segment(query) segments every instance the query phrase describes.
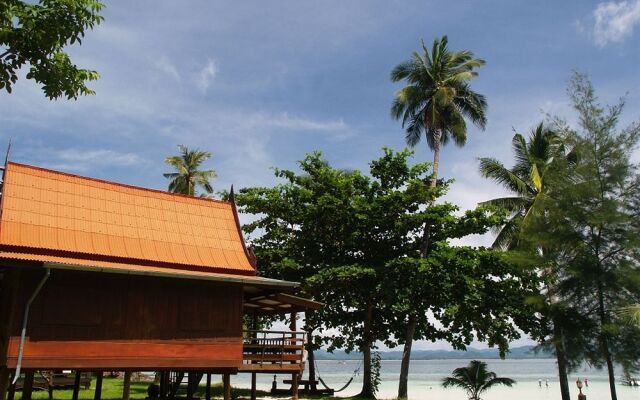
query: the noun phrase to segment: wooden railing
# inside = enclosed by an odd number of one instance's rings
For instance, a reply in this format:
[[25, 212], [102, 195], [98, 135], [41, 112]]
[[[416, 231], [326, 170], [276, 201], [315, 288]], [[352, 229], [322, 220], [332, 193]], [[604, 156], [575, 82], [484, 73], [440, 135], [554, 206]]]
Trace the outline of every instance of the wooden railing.
[[244, 365], [269, 369], [271, 368], [282, 369], [303, 368], [305, 360], [305, 351], [304, 347], [305, 343], [306, 333], [301, 331], [268, 331], [259, 330], [255, 331], [245, 331], [244, 338], [243, 360]]

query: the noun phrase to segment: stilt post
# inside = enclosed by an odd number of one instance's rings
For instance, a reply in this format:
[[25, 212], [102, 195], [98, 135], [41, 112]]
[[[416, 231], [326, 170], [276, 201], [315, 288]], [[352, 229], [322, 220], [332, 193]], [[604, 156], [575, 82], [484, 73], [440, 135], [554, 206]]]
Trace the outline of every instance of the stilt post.
[[292, 394], [292, 400], [298, 400], [299, 397], [298, 392], [299, 381], [298, 380], [299, 376], [298, 374], [294, 374], [293, 376], [292, 374], [292, 386], [291, 390]]
[[10, 372], [6, 367], [0, 367], [0, 400], [4, 400], [6, 399], [10, 384], [11, 373]]
[[14, 400], [15, 395], [16, 385], [14, 384], [10, 384], [8, 390], [7, 396], [7, 400]]
[[73, 390], [72, 395], [72, 400], [78, 400], [79, 396], [79, 391], [81, 374], [80, 371], [76, 370], [75, 373]]
[[[251, 390], [250, 399], [252, 400], [256, 400], [256, 389], [257, 375], [254, 371], [251, 374]], [[258, 318], [255, 312], [254, 312], [252, 316], [252, 322], [253, 338], [257, 338]]]
[[101, 400], [103, 377], [103, 371], [100, 371], [96, 373], [96, 383], [94, 396], [94, 400]]
[[211, 400], [211, 373], [207, 373], [206, 376], [206, 385], [205, 396], [206, 400]]
[[191, 370], [188, 374], [187, 389], [187, 394], [186, 396], [187, 400], [193, 400], [194, 390], [194, 375], [195, 375]]
[[256, 400], [257, 397], [256, 388], [257, 375], [254, 371], [251, 375], [251, 400]]
[[123, 391], [122, 400], [129, 400], [130, 398], [130, 391], [131, 375], [131, 371], [125, 371], [124, 377], [123, 380]]
[[[291, 378], [292, 383], [291, 386], [291, 391], [293, 400], [298, 400], [298, 372], [297, 372], [293, 374], [292, 373]], [[291, 313], [290, 329], [291, 331], [292, 344], [298, 344], [295, 342], [296, 336], [295, 332], [297, 331], [297, 313]]]
[[11, 385], [10, 383], [11, 373], [6, 366], [8, 346], [16, 310], [20, 308], [17, 304], [20, 285], [20, 276], [21, 272], [19, 268], [6, 270], [0, 284], [0, 400], [5, 400]]
[[25, 375], [22, 392], [22, 400], [31, 400], [32, 398], [32, 394], [34, 378], [34, 370], [27, 370], [26, 372], [25, 370]]
[[224, 400], [231, 400], [231, 396], [230, 373], [227, 373], [223, 374], [223, 396]]

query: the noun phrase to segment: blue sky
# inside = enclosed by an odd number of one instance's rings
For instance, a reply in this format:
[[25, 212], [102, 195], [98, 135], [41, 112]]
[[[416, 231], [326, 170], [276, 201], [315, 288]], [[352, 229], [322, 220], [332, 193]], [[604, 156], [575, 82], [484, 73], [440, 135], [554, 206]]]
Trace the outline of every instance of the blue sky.
[[[12, 160], [147, 187], [166, 189], [164, 157], [177, 152], [177, 143], [208, 150], [214, 155], [208, 166], [217, 170], [216, 189], [274, 184], [271, 167], [293, 168], [306, 152], [320, 149], [336, 167], [364, 169], [384, 145], [398, 149], [404, 146], [402, 128], [389, 117], [389, 107], [397, 85], [389, 82], [389, 71], [420, 47], [420, 37], [429, 44], [435, 36], [449, 35], [451, 49], [469, 49], [488, 62], [472, 86], [489, 99], [487, 131], [471, 128], [466, 148], [447, 147], [443, 153], [441, 174], [457, 180], [447, 198], [465, 208], [500, 194], [500, 189], [477, 175], [477, 156], [494, 156], [509, 163], [512, 128], [527, 132], [547, 112], [573, 118], [565, 93], [567, 79], [576, 68], [590, 75], [602, 100], [609, 103], [628, 92], [625, 123], [638, 118], [640, 107], [640, 0], [616, 1], [317, 1], [244, 1], [240, 2], [200, 1], [179, 2], [157, 1], [107, 2], [104, 23], [88, 34], [82, 45], [69, 49], [78, 65], [100, 71], [101, 79], [92, 85], [98, 94], [73, 101], [48, 101], [34, 83], [21, 79], [12, 94], [0, 93], [0, 145], [13, 138]], [[432, 157], [422, 145], [415, 152], [418, 160]], [[490, 236], [465, 240], [471, 244], [489, 244]]]

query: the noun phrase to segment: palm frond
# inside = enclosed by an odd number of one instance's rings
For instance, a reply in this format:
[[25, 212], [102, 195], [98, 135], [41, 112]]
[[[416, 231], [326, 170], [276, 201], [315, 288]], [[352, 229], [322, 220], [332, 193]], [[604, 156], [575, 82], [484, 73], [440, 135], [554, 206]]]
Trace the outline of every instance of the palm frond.
[[518, 176], [508, 169], [499, 161], [491, 158], [480, 158], [480, 172], [483, 177], [492, 179], [514, 193], [523, 196], [533, 195], [536, 193], [526, 181], [526, 180]]

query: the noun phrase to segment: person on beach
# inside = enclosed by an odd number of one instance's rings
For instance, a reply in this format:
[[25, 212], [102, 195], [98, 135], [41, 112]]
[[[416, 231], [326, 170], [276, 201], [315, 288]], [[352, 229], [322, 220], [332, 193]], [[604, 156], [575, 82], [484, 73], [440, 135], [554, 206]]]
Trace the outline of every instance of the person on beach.
[[586, 378], [584, 379], [585, 387], [589, 387], [588, 378]]
[[539, 382], [539, 386], [541, 389], [542, 385], [542, 379], [539, 379], [538, 384]]
[[549, 380], [547, 379], [545, 379], [545, 384], [548, 389], [549, 386]]

